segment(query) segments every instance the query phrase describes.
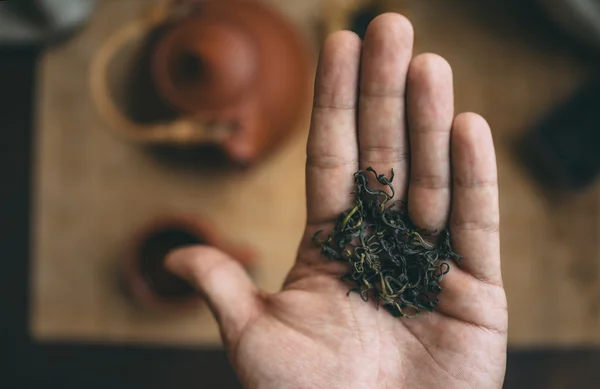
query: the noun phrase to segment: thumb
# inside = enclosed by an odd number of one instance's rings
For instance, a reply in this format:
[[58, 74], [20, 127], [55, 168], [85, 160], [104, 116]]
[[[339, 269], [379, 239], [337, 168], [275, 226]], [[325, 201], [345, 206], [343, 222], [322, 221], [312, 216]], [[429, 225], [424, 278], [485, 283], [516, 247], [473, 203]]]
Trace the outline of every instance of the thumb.
[[208, 304], [220, 327], [224, 343], [230, 344], [238, 339], [246, 324], [259, 314], [260, 307], [259, 291], [243, 267], [235, 260], [225, 253], [215, 248], [207, 246], [195, 246], [176, 250], [169, 254], [165, 263], [167, 269], [184, 279], [201, 292], [206, 299]]

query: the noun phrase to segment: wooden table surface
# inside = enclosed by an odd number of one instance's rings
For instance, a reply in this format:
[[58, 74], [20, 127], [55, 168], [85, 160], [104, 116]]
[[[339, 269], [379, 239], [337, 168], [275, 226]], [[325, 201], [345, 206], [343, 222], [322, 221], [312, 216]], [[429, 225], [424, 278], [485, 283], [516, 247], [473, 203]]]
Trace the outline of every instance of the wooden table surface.
[[[101, 340], [115, 342], [167, 342], [218, 345], [218, 331], [207, 311], [180, 317], [151, 317], [130, 307], [115, 287], [113, 269], [128, 239], [144, 221], [164, 212], [198, 212], [209, 217], [220, 230], [227, 230], [226, 237], [255, 244], [261, 259], [256, 281], [267, 290], [277, 290], [293, 260], [295, 247], [300, 237], [304, 213], [303, 158], [307, 124], [267, 161], [244, 176], [180, 170], [163, 164], [106, 132], [109, 123], [95, 109], [89, 90], [89, 66], [99, 45], [121, 24], [141, 12], [147, 3], [130, 0], [123, 2], [103, 2], [87, 30], [66, 44], [45, 54], [40, 71], [39, 128], [37, 145], [35, 279], [32, 329], [39, 339]], [[600, 290], [600, 246], [597, 242], [600, 219], [600, 195], [595, 188], [559, 202], [549, 200], [535, 185], [516, 160], [510, 144], [543, 114], [587, 79], [592, 64], [566, 46], [533, 29], [521, 10], [493, 2], [428, 0], [417, 2], [386, 2], [388, 9], [406, 12], [415, 26], [415, 54], [429, 51], [444, 55], [454, 68], [456, 111], [475, 111], [487, 118], [493, 130], [499, 167], [503, 272], [509, 303], [509, 343], [514, 346], [599, 344], [600, 306], [597, 301]], [[294, 8], [293, 15], [310, 27], [311, 10]], [[268, 215], [255, 213], [257, 209], [270, 210]]]

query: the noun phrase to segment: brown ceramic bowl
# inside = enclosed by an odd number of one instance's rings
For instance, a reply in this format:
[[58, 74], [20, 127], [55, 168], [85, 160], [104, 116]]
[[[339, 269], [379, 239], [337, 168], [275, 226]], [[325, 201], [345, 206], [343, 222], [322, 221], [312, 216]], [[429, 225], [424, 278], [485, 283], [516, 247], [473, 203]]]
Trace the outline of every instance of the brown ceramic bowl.
[[207, 123], [226, 123], [231, 130], [227, 135], [216, 140], [232, 161], [247, 165], [258, 159], [274, 147], [291, 132], [310, 100], [311, 80], [310, 55], [308, 45], [298, 31], [284, 18], [272, 9], [260, 3], [241, 0], [220, 1], [216, 0], [199, 1], [197, 8], [182, 18], [172, 22], [156, 45], [152, 59], [152, 73], [157, 90], [168, 105], [186, 115]]
[[164, 266], [164, 261], [168, 253], [176, 249], [193, 245], [208, 245], [225, 251], [247, 268], [251, 265], [254, 256], [250, 250], [233, 247], [225, 242], [210, 223], [196, 216], [186, 215], [172, 215], [155, 219], [146, 225], [134, 238], [131, 246], [123, 263], [124, 278], [128, 294], [140, 305], [148, 309], [156, 311], [174, 311], [192, 309], [203, 305], [203, 298], [194, 288], [185, 281], [168, 271]]

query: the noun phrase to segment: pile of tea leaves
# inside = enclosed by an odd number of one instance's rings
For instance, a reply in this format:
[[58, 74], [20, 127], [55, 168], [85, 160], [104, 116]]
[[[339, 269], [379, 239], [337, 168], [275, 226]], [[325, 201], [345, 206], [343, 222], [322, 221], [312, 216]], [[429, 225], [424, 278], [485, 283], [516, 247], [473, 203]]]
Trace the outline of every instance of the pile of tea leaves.
[[[442, 289], [440, 282], [450, 269], [449, 261], [463, 258], [452, 250], [449, 231], [425, 231], [417, 229], [408, 216], [408, 210], [403, 201], [392, 201], [395, 193], [392, 183], [394, 176], [393, 170], [389, 179], [383, 175], [378, 175], [371, 167], [354, 173], [355, 188], [353, 192], [355, 199], [354, 206], [339, 216], [331, 233], [324, 242], [319, 240], [320, 230], [313, 236], [313, 240], [320, 245], [322, 254], [330, 260], [349, 262], [351, 271], [341, 279], [351, 281], [356, 285], [347, 293], [358, 292], [365, 302], [372, 296], [395, 316], [408, 317], [416, 317], [422, 310], [433, 311], [437, 307]], [[382, 190], [369, 185], [369, 174], [372, 174]]]

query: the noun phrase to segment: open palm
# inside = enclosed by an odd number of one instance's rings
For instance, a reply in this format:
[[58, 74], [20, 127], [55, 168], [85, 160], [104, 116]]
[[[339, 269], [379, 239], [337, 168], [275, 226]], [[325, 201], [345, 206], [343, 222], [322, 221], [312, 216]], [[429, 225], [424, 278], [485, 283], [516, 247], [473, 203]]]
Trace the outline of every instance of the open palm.
[[[345, 31], [333, 34], [324, 44], [317, 74], [311, 130], [307, 150], [307, 228], [295, 263], [280, 293], [268, 294], [257, 289], [242, 268], [225, 254], [203, 246], [178, 250], [168, 260], [170, 269], [195, 284], [207, 298], [218, 321], [228, 354], [245, 388], [501, 388], [505, 372], [507, 316], [506, 303], [500, 272], [498, 196], [494, 150], [490, 129], [480, 116], [467, 113], [454, 117], [452, 75], [449, 63], [435, 54], [425, 54], [412, 58], [413, 30], [409, 21], [398, 14], [383, 14], [371, 22], [363, 43], [355, 34]], [[375, 302], [364, 303], [357, 294], [346, 295], [350, 286], [338, 279], [349, 270], [346, 264], [327, 261], [310, 239], [316, 230], [330, 231], [337, 216], [352, 205], [353, 172], [370, 166], [388, 176], [394, 169], [397, 197], [407, 200], [411, 220], [422, 229], [441, 229], [449, 225], [454, 249], [465, 258], [443, 279], [440, 305], [435, 313], [424, 313], [414, 319], [395, 318], [385, 309], [376, 309]]]

